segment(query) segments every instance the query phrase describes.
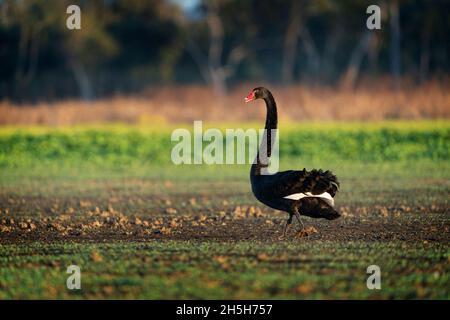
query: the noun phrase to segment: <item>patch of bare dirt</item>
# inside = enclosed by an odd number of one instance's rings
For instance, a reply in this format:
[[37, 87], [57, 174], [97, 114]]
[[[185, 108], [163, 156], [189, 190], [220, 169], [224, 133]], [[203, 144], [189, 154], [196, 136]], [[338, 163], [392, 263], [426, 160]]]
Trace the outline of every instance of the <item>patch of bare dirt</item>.
[[[148, 239], [169, 239], [186, 240], [197, 239], [227, 241], [247, 240], [276, 241], [281, 234], [287, 214], [253, 206], [236, 206], [224, 205], [222, 209], [203, 210], [199, 207], [196, 198], [189, 197], [186, 201], [192, 208], [188, 210], [178, 210], [172, 207], [172, 203], [168, 202], [156, 209], [136, 215], [129, 212], [124, 213], [111, 207], [100, 209], [85, 201], [79, 201], [78, 206], [62, 209], [44, 198], [39, 202], [41, 207], [51, 209], [34, 216], [16, 216], [10, 212], [10, 208], [3, 208], [0, 217], [0, 243], [17, 243], [29, 241], [95, 241], [104, 242], [118, 240], [144, 241]], [[348, 241], [362, 240], [367, 241], [450, 242], [450, 219], [448, 208], [435, 206], [419, 207], [396, 206], [390, 207], [375, 206], [369, 207], [351, 206], [341, 207], [342, 218], [332, 221], [303, 218], [306, 228], [300, 231], [300, 226], [294, 222], [289, 233], [284, 241], [312, 241], [325, 240]], [[33, 212], [32, 208], [28, 208], [29, 212]], [[19, 202], [16, 198], [12, 203]]]

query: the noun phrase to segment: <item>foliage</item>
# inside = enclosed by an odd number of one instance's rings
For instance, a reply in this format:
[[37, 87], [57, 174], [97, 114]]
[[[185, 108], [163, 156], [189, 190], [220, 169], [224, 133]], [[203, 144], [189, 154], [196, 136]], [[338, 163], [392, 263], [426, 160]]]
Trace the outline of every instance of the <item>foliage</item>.
[[[406, 77], [421, 82], [434, 76], [442, 80], [449, 71], [447, 37], [450, 28], [445, 1], [430, 2], [409, 0], [397, 1], [399, 8], [380, 1], [382, 29], [368, 33], [366, 26], [368, 1], [296, 0], [236, 1], [189, 1], [195, 6], [191, 11], [182, 8], [185, 1], [159, 0], [146, 1], [60, 0], [30, 0], [24, 1], [0, 0], [0, 35], [2, 42], [0, 57], [3, 63], [0, 72], [0, 97], [20, 101], [52, 100], [76, 96], [89, 98], [125, 92], [136, 92], [156, 83], [193, 83], [206, 82], [216, 87], [248, 81], [278, 82], [335, 83], [349, 77], [353, 82], [374, 76], [395, 73], [391, 66], [398, 64]], [[67, 17], [66, 8], [70, 5], [79, 5], [81, 9], [81, 30], [68, 31], [65, 24]], [[399, 27], [395, 37], [393, 17], [399, 15]]]
[[[176, 142], [171, 142], [170, 137], [172, 127], [159, 127], [157, 131], [134, 126], [106, 126], [101, 128], [85, 127], [58, 129], [35, 129], [3, 128], [0, 132], [0, 164], [2, 168], [20, 167], [41, 161], [53, 163], [88, 163], [100, 165], [114, 165], [145, 164], [162, 165], [171, 164], [171, 151]], [[351, 123], [339, 125], [331, 124], [288, 125], [280, 133], [280, 160], [313, 161], [362, 161], [377, 162], [407, 160], [450, 160], [450, 127], [448, 122], [415, 124], [410, 128], [405, 124], [389, 122], [381, 125], [365, 126], [361, 124]], [[236, 128], [240, 125], [231, 125], [227, 128]]]

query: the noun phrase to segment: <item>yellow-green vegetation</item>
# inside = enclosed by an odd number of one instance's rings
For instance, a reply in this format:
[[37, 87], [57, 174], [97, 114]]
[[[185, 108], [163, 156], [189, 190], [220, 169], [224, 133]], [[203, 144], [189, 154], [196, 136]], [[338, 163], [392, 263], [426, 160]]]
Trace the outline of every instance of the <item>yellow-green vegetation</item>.
[[[0, 168], [24, 167], [42, 162], [48, 167], [47, 160], [57, 165], [63, 163], [73, 165], [82, 162], [95, 163], [108, 167], [136, 164], [151, 165], [171, 165], [171, 149], [177, 143], [170, 140], [171, 133], [176, 127], [172, 126], [153, 128], [117, 125], [119, 126], [62, 128], [58, 129], [40, 128], [25, 129], [17, 128], [8, 128], [0, 129]], [[428, 160], [450, 160], [450, 122], [446, 121], [427, 122], [410, 123], [402, 122], [387, 122], [371, 124], [354, 123], [288, 124], [280, 126], [280, 154], [281, 160], [295, 159], [299, 161], [361, 161], [368, 162]], [[257, 128], [259, 126], [231, 124], [227, 128]], [[191, 125], [178, 126], [192, 130]], [[205, 129], [213, 126], [205, 124]], [[226, 128], [222, 123], [219, 128]]]

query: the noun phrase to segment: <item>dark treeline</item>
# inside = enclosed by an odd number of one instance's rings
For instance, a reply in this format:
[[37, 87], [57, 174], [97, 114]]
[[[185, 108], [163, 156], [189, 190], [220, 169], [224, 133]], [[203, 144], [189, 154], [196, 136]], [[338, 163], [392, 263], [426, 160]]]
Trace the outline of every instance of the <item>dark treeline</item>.
[[[278, 83], [335, 84], [354, 87], [363, 79], [380, 79], [388, 75], [393, 86], [398, 86], [400, 79], [409, 79], [414, 83], [421, 83], [431, 78], [444, 79], [449, 70], [448, 53], [450, 26], [450, 1], [385, 0], [381, 1], [345, 0], [290, 0], [252, 1], [230, 0], [200, 1], [188, 10], [174, 0], [153, 0], [149, 1], [127, 0], [0, 0], [0, 98], [21, 102], [75, 98], [91, 99], [110, 95], [137, 92], [153, 85], [196, 84], [207, 83], [219, 94], [225, 94], [230, 87], [243, 81]], [[77, 4], [81, 9], [81, 30], [68, 30], [66, 26], [67, 6]], [[381, 30], [366, 29], [367, 7], [376, 3], [381, 9]]]

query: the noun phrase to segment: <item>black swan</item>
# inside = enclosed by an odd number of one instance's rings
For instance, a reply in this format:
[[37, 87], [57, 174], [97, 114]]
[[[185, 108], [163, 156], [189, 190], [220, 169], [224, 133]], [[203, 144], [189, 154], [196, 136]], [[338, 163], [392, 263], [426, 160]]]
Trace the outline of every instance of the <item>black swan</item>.
[[[282, 237], [285, 237], [288, 228], [292, 222], [293, 215], [297, 218], [303, 230], [304, 226], [299, 215], [303, 215], [315, 218], [324, 218], [330, 220], [336, 219], [341, 216], [334, 208], [334, 198], [338, 190], [340, 185], [335, 175], [328, 171], [317, 170], [307, 171], [304, 169], [300, 171], [291, 170], [272, 174], [267, 174], [262, 170], [267, 170], [272, 148], [274, 143], [277, 126], [277, 107], [273, 96], [269, 90], [263, 87], [257, 87], [245, 98], [245, 102], [249, 102], [257, 99], [264, 99], [267, 109], [264, 138], [260, 145], [256, 158], [251, 167], [250, 175], [251, 185], [253, 193], [258, 200], [268, 206], [275, 209], [287, 212], [289, 216], [284, 227]], [[261, 156], [260, 152], [266, 155]]]

